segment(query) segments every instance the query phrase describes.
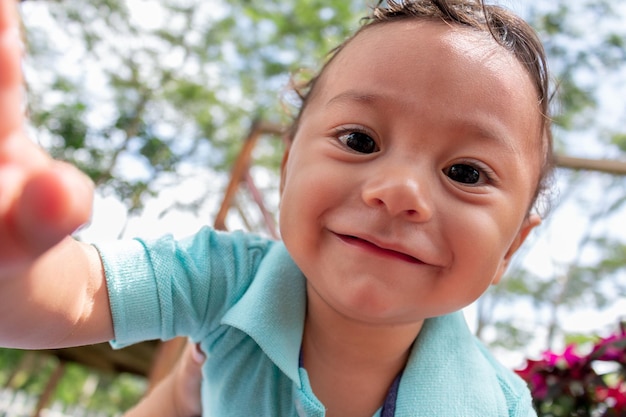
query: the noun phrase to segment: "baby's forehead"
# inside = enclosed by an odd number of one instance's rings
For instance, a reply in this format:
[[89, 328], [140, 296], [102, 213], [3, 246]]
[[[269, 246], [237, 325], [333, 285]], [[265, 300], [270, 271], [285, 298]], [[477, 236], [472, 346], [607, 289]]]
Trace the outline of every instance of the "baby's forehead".
[[[521, 72], [527, 77], [526, 72], [517, 58], [494, 39], [489, 32], [458, 24], [444, 22], [439, 20], [415, 18], [396, 21], [383, 22], [364, 27], [338, 49], [335, 55], [322, 70], [321, 77], [328, 72], [344, 72], [343, 66], [349, 66], [351, 61], [358, 60], [367, 66], [379, 64], [393, 66], [405, 55], [414, 56], [419, 60], [427, 60], [433, 63], [450, 61], [460, 56], [468, 61], [472, 61], [488, 69], [493, 68], [510, 72]], [[426, 49], [430, 55], [426, 56], [419, 54]]]
[[[459, 90], [464, 88], [464, 79], [480, 77], [495, 84], [491, 88], [502, 90], [531, 90], [535, 104], [537, 96], [530, 75], [514, 55], [495, 41], [490, 34], [458, 24], [451, 24], [437, 20], [415, 19], [405, 19], [398, 21], [379, 23], [366, 27], [341, 47], [333, 58], [323, 69], [315, 88], [324, 91], [341, 80], [354, 84], [363, 83], [377, 83], [382, 80], [367, 78], [367, 75], [379, 71], [383, 74], [393, 74], [398, 67], [402, 67], [407, 76], [403, 80], [407, 86], [422, 79], [438, 78], [432, 74], [443, 70], [449, 75], [455, 72], [460, 73]], [[459, 77], [447, 77], [447, 82]], [[514, 77], [514, 83], [509, 82]]]

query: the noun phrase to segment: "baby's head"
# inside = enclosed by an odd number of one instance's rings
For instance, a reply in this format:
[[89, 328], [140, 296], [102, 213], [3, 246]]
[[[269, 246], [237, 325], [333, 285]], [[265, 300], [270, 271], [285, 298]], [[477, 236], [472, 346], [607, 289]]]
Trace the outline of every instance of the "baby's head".
[[[369, 16], [363, 19], [364, 23], [359, 30], [332, 51], [329, 58], [318, 73], [304, 85], [296, 88], [301, 100], [301, 107], [288, 132], [288, 138], [291, 142], [296, 136], [300, 120], [308, 103], [315, 93], [317, 84], [327, 68], [341, 52], [345, 46], [361, 33], [374, 26], [408, 19], [442, 21], [452, 25], [458, 25], [489, 34], [498, 44], [511, 53], [525, 69], [534, 85], [537, 93], [537, 103], [542, 119], [541, 136], [538, 144], [541, 148], [540, 154], [542, 159], [535, 193], [530, 203], [529, 209], [535, 205], [539, 197], [549, 192], [554, 167], [551, 122], [549, 105], [551, 92], [546, 57], [543, 46], [534, 29], [520, 17], [503, 7], [485, 4], [479, 0], [393, 0], [385, 1], [381, 0]], [[393, 42], [400, 40], [389, 40]]]
[[309, 308], [327, 308], [361, 322], [398, 324], [412, 322], [461, 309], [476, 300], [490, 285], [499, 282], [512, 256], [541, 219], [530, 210], [544, 186], [551, 166], [551, 139], [548, 112], [548, 84], [544, 52], [532, 29], [520, 19], [502, 9], [471, 0], [417, 0], [398, 3], [389, 0], [378, 8], [355, 35], [338, 47], [302, 96], [302, 107], [291, 131], [291, 143], [283, 161], [280, 212], [281, 236], [292, 257], [308, 279]]

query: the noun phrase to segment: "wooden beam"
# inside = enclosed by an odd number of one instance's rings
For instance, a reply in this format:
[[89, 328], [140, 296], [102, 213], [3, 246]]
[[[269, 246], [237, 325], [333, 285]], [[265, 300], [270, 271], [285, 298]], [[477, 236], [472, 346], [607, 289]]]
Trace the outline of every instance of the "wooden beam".
[[626, 162], [624, 161], [604, 159], [593, 159], [573, 157], [564, 155], [555, 155], [555, 162], [557, 167], [578, 170], [586, 170], [607, 173], [613, 175], [626, 175]]

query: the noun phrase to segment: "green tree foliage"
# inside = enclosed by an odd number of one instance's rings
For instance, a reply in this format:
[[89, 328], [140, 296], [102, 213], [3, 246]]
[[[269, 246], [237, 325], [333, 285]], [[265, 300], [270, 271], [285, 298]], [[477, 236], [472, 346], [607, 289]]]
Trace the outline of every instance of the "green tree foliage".
[[[111, 415], [116, 415], [134, 405], [145, 393], [146, 381], [142, 378], [135, 375], [125, 374], [120, 375], [111, 373], [94, 371], [73, 363], [66, 363], [63, 369], [63, 374], [50, 402], [58, 402], [68, 405], [73, 405]], [[50, 380], [52, 375], [60, 364], [59, 360], [54, 356], [25, 351], [6, 349], [0, 349], [0, 387], [6, 387], [14, 391], [18, 390], [31, 394], [35, 399], [42, 394]]]
[[[131, 211], [140, 211], [146, 196], [157, 192], [163, 173], [180, 173], [182, 166], [201, 166], [222, 169], [230, 165], [250, 124], [258, 118], [277, 123], [287, 123], [289, 115], [282, 106], [281, 93], [286, 91], [290, 75], [302, 68], [316, 68], [330, 49], [347, 35], [358, 23], [352, 2], [329, 3], [318, 1], [287, 2], [209, 1], [68, 0], [61, 2], [25, 2], [23, 6], [28, 46], [27, 76], [30, 92], [29, 110], [32, 122], [42, 142], [54, 156], [71, 161], [87, 172], [103, 191], [117, 193]], [[276, 154], [269, 162], [276, 166], [279, 159]]]

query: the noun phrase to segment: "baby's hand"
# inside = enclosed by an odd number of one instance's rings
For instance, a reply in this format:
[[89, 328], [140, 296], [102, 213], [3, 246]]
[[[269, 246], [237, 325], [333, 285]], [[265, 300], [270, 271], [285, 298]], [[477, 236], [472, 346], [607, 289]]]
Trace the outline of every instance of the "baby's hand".
[[202, 414], [201, 399], [201, 386], [202, 376], [201, 367], [206, 358], [198, 345], [189, 342], [178, 363], [173, 372], [174, 384], [176, 391], [174, 397], [177, 411], [177, 415], [182, 417], [189, 416], [199, 416]]
[[21, 44], [15, 0], [0, 0], [0, 277], [27, 267], [32, 261], [87, 221], [91, 214], [93, 187], [89, 179], [72, 166], [53, 160], [42, 150], [26, 137], [24, 132], [23, 103], [24, 91], [21, 72]]
[[195, 344], [189, 343], [174, 369], [162, 380], [134, 407], [126, 413], [123, 417], [151, 417], [157, 415], [171, 417], [194, 417], [202, 415], [201, 396], [202, 364], [206, 358]]

